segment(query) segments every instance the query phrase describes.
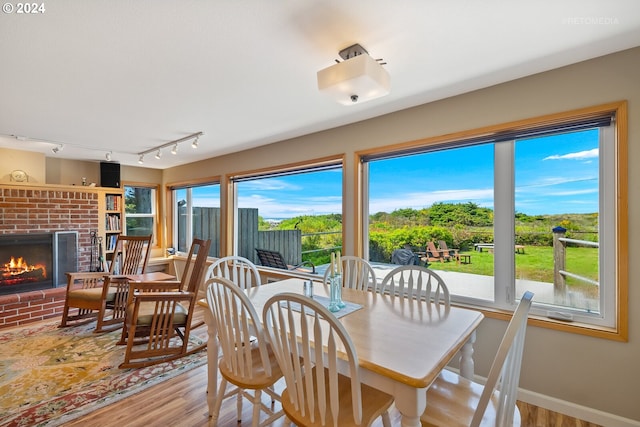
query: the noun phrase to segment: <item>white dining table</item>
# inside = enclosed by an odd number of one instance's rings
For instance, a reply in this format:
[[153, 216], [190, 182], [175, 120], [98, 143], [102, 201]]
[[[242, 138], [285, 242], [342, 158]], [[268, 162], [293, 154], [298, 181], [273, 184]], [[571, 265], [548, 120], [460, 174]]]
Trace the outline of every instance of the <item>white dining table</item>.
[[[362, 382], [394, 395], [396, 408], [401, 413], [401, 426], [406, 427], [420, 427], [420, 417], [426, 406], [426, 391], [439, 374], [460, 350], [461, 357], [460, 364], [462, 376], [473, 377], [473, 344], [476, 330], [484, 315], [478, 311], [457, 307], [448, 307], [414, 299], [342, 288], [342, 300], [362, 307], [339, 318], [349, 334], [355, 346], [359, 362]], [[284, 292], [303, 293], [304, 280], [292, 278], [249, 289], [247, 293], [260, 316], [267, 300], [273, 295]], [[215, 325], [210, 311], [206, 310], [205, 317], [208, 327], [208, 394], [207, 399], [210, 413], [216, 398], [218, 374], [218, 348]], [[328, 296], [328, 286], [315, 282], [313, 295]], [[200, 304], [207, 306], [206, 300], [200, 300]]]

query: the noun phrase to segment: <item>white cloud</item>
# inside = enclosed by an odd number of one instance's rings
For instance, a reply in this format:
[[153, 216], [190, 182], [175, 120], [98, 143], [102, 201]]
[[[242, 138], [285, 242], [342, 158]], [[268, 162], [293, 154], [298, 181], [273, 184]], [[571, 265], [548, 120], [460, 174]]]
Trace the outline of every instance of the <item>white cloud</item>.
[[560, 160], [565, 159], [578, 160], [582, 160], [594, 158], [597, 158], [599, 154], [599, 150], [595, 147], [594, 149], [566, 154], [562, 155], [552, 155], [545, 158], [542, 160]]

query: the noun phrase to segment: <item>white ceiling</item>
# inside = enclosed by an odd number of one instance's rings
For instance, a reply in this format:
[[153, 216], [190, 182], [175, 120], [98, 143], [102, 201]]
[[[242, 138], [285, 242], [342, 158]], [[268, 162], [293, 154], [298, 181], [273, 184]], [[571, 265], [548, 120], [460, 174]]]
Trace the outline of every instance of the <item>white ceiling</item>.
[[[137, 165], [138, 153], [196, 132], [205, 132], [196, 151], [185, 142], [174, 157], [166, 148], [160, 161], [146, 155], [144, 167], [165, 168], [269, 143], [369, 118], [640, 45], [640, 1], [636, 0], [347, 0], [48, 0], [41, 14], [1, 13], [0, 18], [0, 135], [0, 147], [43, 152], [50, 157], [55, 143], [66, 144], [57, 157], [102, 161], [111, 149], [113, 160], [125, 165]], [[317, 91], [316, 72], [334, 63], [340, 49], [359, 42], [375, 58], [383, 58], [391, 78], [391, 94], [385, 97], [352, 106], [342, 106]]]

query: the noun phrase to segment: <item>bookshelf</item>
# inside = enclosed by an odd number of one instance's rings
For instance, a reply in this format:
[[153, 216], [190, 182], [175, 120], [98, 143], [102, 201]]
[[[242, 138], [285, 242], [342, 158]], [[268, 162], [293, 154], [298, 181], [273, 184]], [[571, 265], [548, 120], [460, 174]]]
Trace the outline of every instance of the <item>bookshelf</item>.
[[123, 232], [124, 210], [124, 194], [122, 190], [114, 189], [108, 189], [102, 198], [102, 208], [100, 214], [101, 219], [103, 222], [101, 225], [101, 232], [103, 239], [103, 244], [105, 260], [109, 263], [112, 261], [117, 238]]

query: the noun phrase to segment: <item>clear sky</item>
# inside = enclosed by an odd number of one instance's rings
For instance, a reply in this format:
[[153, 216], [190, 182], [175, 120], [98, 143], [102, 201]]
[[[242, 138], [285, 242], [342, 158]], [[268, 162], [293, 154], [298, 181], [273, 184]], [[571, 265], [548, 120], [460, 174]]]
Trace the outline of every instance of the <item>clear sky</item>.
[[[452, 149], [393, 159], [375, 161], [370, 164], [370, 213], [407, 208], [420, 209], [429, 207], [435, 202], [458, 203], [472, 202], [482, 206], [493, 207], [493, 145], [486, 144], [480, 146]], [[528, 214], [594, 213], [598, 211], [598, 130], [593, 130], [555, 136], [518, 141], [515, 148], [516, 164], [516, 211]], [[340, 169], [251, 181], [239, 183], [238, 206], [257, 208], [264, 219], [280, 219], [303, 215], [342, 213], [342, 182]], [[197, 206], [219, 206], [219, 188], [209, 191], [199, 190], [195, 192]]]

